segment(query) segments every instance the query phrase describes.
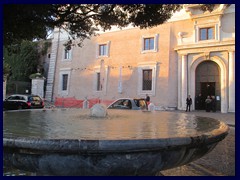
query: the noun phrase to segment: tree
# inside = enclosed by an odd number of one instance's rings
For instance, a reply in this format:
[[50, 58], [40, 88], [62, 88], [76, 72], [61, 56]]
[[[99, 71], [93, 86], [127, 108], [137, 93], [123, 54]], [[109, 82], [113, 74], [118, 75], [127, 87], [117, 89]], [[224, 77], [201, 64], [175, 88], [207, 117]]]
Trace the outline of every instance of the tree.
[[6, 78], [11, 75], [11, 68], [9, 64], [4, 61], [3, 66], [3, 77]]
[[3, 21], [4, 45], [5, 47], [10, 45], [15, 46], [16, 44], [20, 44], [22, 40], [27, 40], [31, 41], [35, 39], [45, 39], [47, 36], [47, 32], [54, 27], [54, 6], [50, 5], [44, 5], [18, 4], [4, 4], [3, 7], [3, 16], [4, 20]]
[[[183, 6], [179, 4], [5, 4], [3, 6], [4, 18], [3, 22], [4, 34], [4, 45], [7, 46], [18, 44], [23, 40], [44, 39], [46, 38], [49, 30], [58, 27], [65, 28], [69, 33], [69, 41], [66, 46], [70, 48], [72, 44], [71, 39], [75, 39], [78, 38], [79, 42], [78, 46], [81, 46], [81, 42], [86, 38], [90, 38], [91, 36], [96, 34], [96, 32], [100, 27], [104, 30], [111, 29], [112, 24], [118, 27], [124, 27], [130, 24], [143, 28], [156, 26], [163, 23], [171, 17], [173, 13]], [[215, 6], [210, 4], [209, 5], [205, 5], [203, 10], [211, 10]]]
[[4, 49], [4, 75], [8, 75], [11, 71], [11, 76], [9, 77], [11, 80], [28, 81], [29, 81], [29, 75], [37, 72], [38, 62], [39, 56], [40, 54], [38, 48], [38, 44], [37, 42], [23, 41], [22, 42], [14, 53], [13, 53], [5, 48]]

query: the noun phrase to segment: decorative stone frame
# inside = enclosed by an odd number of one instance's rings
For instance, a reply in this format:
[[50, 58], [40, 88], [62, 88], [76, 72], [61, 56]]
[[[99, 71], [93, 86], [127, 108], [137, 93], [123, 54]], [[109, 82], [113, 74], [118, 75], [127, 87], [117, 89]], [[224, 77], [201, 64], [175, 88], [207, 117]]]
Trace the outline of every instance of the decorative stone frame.
[[[215, 56], [211, 57], [208, 59], [214, 62], [219, 66], [220, 70], [220, 75], [221, 93], [221, 112], [223, 113], [227, 113], [228, 111], [228, 104], [227, 89], [228, 85], [227, 84], [227, 68], [225, 62], [224, 64], [224, 60], [219, 57]], [[197, 57], [192, 62], [192, 64], [190, 64], [190, 73], [189, 80], [190, 94], [195, 94], [195, 75], [196, 69], [199, 64], [205, 60], [204, 56], [200, 55]], [[194, 86], [191, 86], [192, 85]]]
[[[96, 45], [96, 58], [109, 57], [110, 53], [110, 46], [111, 42], [110, 41], [106, 41], [108, 42], [98, 43]], [[106, 49], [107, 47], [106, 51], [106, 55], [99, 55], [99, 46], [101, 45], [106, 45]]]
[[101, 68], [100, 66], [96, 66], [94, 67], [93, 82], [93, 88], [94, 92], [99, 93], [103, 92], [105, 94], [107, 93], [107, 89], [108, 77], [108, 68], [109, 70], [108, 66], [105, 65], [104, 68], [105, 68], [104, 81], [102, 88], [102, 90], [98, 91], [97, 88], [97, 73], [100, 73], [100, 68]]
[[62, 61], [71, 61], [72, 59], [72, 57], [73, 49], [67, 51], [69, 51], [69, 57], [67, 60], [65, 57], [65, 46], [63, 49], [62, 57]]
[[[194, 27], [195, 39], [195, 43], [205, 43], [216, 42], [220, 41], [221, 23], [221, 14], [215, 14], [215, 15], [208, 17], [210, 16], [200, 16], [194, 17]], [[202, 40], [200, 40], [200, 29], [205, 28], [209, 28], [212, 27], [214, 28], [214, 39]]]
[[[71, 68], [61, 68], [59, 74], [59, 80], [58, 91], [59, 95], [63, 96], [67, 96], [69, 94], [70, 82]], [[63, 76], [65, 74], [69, 75], [68, 76], [67, 86], [67, 90], [62, 90]]]
[[[195, 25], [195, 42], [199, 43], [214, 42], [219, 40], [220, 36], [219, 34], [220, 30], [219, 25], [218, 23], [213, 23], [215, 24], [207, 24]], [[214, 28], [214, 39], [200, 40], [200, 29], [205, 28], [209, 28], [212, 27]]]
[[[156, 92], [156, 88], [157, 74], [157, 62], [146, 62], [142, 63], [139, 63], [138, 66], [138, 95], [141, 96], [148, 94], [152, 96], [155, 96]], [[143, 70], [148, 70], [146, 69], [151, 69], [152, 71], [152, 86], [151, 90], [143, 90], [142, 83], [143, 74]]]
[[[156, 35], [145, 35], [141, 37], [141, 53], [158, 52], [158, 46], [159, 38], [159, 34], [154, 34]], [[147, 38], [154, 38], [154, 49], [152, 50], [144, 50], [144, 39], [146, 39]]]

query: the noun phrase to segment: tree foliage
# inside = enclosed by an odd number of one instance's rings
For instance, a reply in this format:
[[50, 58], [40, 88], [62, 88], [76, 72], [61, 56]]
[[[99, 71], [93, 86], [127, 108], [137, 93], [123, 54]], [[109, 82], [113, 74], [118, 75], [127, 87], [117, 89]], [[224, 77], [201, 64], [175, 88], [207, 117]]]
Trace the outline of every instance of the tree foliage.
[[3, 64], [3, 75], [6, 77], [10, 75], [11, 75], [11, 68], [9, 64], [5, 62]]
[[[111, 26], [124, 27], [130, 24], [142, 28], [152, 27], [163, 23], [171, 17], [173, 13], [183, 6], [179, 4], [6, 4], [3, 6], [4, 18], [4, 45], [7, 46], [19, 43], [23, 40], [45, 39], [50, 29], [57, 27], [65, 28], [69, 33], [70, 40], [78, 38], [79, 42], [80, 47], [82, 42], [85, 38], [89, 38], [94, 35], [100, 26], [104, 30], [111, 29]], [[204, 10], [210, 10], [214, 5], [210, 4], [206, 6]], [[68, 46], [70, 47], [72, 43], [69, 40]]]
[[4, 63], [6, 66], [6, 71], [2, 72], [6, 75], [11, 73], [10, 79], [13, 80], [25, 81], [29, 81], [29, 75], [37, 72], [38, 63], [39, 57], [38, 43], [34, 42], [26, 41], [22, 41], [22, 42], [19, 46], [18, 50], [13, 53], [5, 48], [4, 49]]
[[49, 4], [44, 5], [28, 4], [4, 4], [3, 7], [3, 12], [4, 12], [3, 16], [4, 20], [3, 21], [4, 45], [13, 45], [21, 43], [22, 40], [27, 40], [31, 41], [34, 39], [43, 39], [47, 37], [47, 34], [48, 30], [54, 27], [53, 22], [54, 24], [54, 16], [52, 16], [54, 11], [54, 6], [53, 6]]

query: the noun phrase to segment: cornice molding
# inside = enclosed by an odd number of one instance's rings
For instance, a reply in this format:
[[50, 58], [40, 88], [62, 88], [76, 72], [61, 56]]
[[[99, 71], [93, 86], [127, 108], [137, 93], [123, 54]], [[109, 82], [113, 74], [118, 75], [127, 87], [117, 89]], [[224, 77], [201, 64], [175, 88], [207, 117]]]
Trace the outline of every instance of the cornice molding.
[[184, 4], [185, 11], [189, 14], [192, 19], [205, 18], [211, 16], [220, 16], [220, 17], [224, 14], [224, 10], [228, 7], [227, 6], [226, 4], [221, 4], [214, 8], [215, 9], [211, 12], [208, 11], [204, 12], [200, 9], [201, 4], [186, 4], [185, 6]]
[[235, 51], [235, 40], [230, 40], [232, 41], [228, 41], [208, 43], [195, 44], [183, 45], [177, 46], [174, 50], [179, 52], [180, 51], [192, 51], [203, 52], [204, 49], [217, 49], [213, 51], [217, 51], [219, 50], [221, 51], [230, 49], [228, 50], [231, 51]]

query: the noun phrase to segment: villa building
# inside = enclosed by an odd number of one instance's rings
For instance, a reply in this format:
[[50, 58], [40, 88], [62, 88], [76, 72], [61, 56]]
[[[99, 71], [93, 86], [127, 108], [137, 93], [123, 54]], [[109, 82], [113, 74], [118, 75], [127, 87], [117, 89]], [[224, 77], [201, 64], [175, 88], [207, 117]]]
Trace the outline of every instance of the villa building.
[[122, 97], [140, 97], [144, 98], [147, 93], [150, 97], [153, 104], [158, 108], [186, 110], [186, 96], [191, 95], [193, 102], [192, 109], [195, 109], [195, 98], [200, 92], [205, 99], [209, 95], [215, 95], [217, 103], [217, 110], [223, 113], [231, 112], [235, 112], [235, 5], [228, 6], [221, 4], [211, 12], [203, 12], [198, 9], [198, 4], [186, 5], [184, 9], [174, 15], [170, 20], [163, 24], [152, 28], [145, 29], [141, 29], [134, 27], [106, 32], [100, 34], [84, 41], [83, 47], [74, 47], [70, 50], [65, 50], [64, 44], [68, 39], [67, 33], [60, 29], [55, 29], [53, 37], [45, 97], [46, 100], [64, 103], [71, 99], [72, 106], [76, 105], [86, 99], [93, 102], [98, 100], [106, 104]]

